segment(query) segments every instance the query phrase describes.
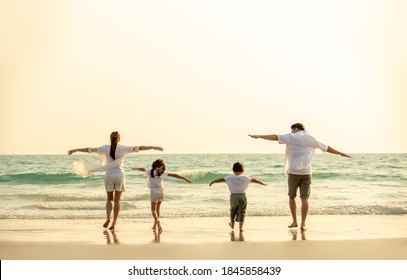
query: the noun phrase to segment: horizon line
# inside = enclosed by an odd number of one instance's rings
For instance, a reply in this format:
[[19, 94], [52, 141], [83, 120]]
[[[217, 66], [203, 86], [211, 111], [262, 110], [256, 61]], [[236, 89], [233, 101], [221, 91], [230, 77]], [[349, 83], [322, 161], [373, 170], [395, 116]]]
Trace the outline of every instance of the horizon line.
[[[250, 155], [272, 154], [283, 155], [286, 153], [284, 152], [270, 152], [272, 153], [264, 152], [230, 152], [222, 153], [214, 152], [204, 153], [200, 152], [194, 153], [196, 152], [174, 153], [164, 153], [166, 152], [161, 153], [153, 152], [143, 151], [143, 153], [132, 153], [128, 155], [131, 156], [132, 154], [151, 155], [155, 154], [160, 155], [164, 155], [162, 154], [169, 155], [223, 155], [244, 154]], [[68, 156], [67, 154], [63, 153], [24, 153], [18, 154], [20, 153], [9, 153], [5, 154], [0, 154], [0, 156], [29, 156], [52, 155], [64, 155]], [[356, 152], [354, 153], [348, 153], [351, 154], [407, 154], [407, 152]], [[324, 152], [317, 151], [316, 155], [317, 154], [327, 154], [327, 152], [323, 153]], [[82, 155], [87, 155], [87, 153], [82, 153]]]

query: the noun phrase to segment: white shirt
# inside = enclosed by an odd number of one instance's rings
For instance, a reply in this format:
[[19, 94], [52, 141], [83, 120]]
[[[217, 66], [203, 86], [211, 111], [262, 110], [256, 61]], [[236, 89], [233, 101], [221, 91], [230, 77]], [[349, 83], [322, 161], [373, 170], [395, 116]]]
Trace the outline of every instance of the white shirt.
[[[151, 177], [151, 169], [146, 169], [145, 172], [147, 176], [147, 182], [148, 188], [152, 189], [155, 188], [162, 188], [163, 190], [163, 179], [167, 177], [169, 172], [165, 171], [158, 177], [155, 173], [155, 178]], [[155, 172], [157, 171], [153, 171]]]
[[[139, 152], [139, 147], [137, 146], [132, 146], [118, 145], [116, 148], [115, 157], [117, 162], [118, 162], [113, 168], [106, 171], [106, 176], [124, 176], [123, 164], [125, 156], [129, 153], [138, 152]], [[113, 162], [114, 160], [111, 158], [110, 153], [110, 145], [105, 145], [100, 147], [91, 149], [90, 150], [89, 152], [97, 152], [101, 158], [102, 164], [105, 165]]]
[[285, 172], [286, 175], [290, 174], [307, 175], [312, 174], [311, 164], [316, 148], [320, 149], [321, 151], [326, 152], [328, 148], [328, 146], [317, 141], [314, 137], [310, 135], [305, 131], [302, 130], [295, 133], [290, 133], [282, 135], [278, 135], [278, 140], [279, 144], [286, 144]]
[[225, 181], [228, 186], [230, 193], [245, 193], [245, 192], [249, 185], [251, 181], [251, 178], [245, 175], [231, 175], [226, 177], [225, 176]]

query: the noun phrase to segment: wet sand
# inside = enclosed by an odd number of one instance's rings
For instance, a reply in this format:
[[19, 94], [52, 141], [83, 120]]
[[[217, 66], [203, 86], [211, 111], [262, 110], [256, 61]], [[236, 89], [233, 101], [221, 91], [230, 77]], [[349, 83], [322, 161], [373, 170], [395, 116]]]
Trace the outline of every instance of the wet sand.
[[298, 229], [289, 229], [290, 217], [247, 217], [243, 234], [236, 229], [233, 231], [228, 227], [228, 217], [170, 218], [161, 218], [164, 231], [160, 234], [151, 229], [152, 219], [120, 220], [114, 232], [102, 228], [103, 220], [1, 220], [2, 226], [0, 232], [0, 259], [5, 260], [407, 260], [407, 216], [356, 216], [309, 216], [307, 230], [303, 232]]

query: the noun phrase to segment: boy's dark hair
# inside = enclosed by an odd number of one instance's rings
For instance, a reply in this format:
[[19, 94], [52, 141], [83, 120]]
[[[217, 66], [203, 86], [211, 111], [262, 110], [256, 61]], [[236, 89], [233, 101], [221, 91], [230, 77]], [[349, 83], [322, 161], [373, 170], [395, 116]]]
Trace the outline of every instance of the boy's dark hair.
[[292, 125], [291, 128], [291, 129], [295, 129], [296, 128], [300, 130], [305, 130], [305, 128], [303, 124], [301, 123], [296, 123]]
[[244, 171], [244, 167], [243, 163], [239, 162], [235, 162], [237, 163], [234, 163], [233, 168], [233, 172], [242, 172]]

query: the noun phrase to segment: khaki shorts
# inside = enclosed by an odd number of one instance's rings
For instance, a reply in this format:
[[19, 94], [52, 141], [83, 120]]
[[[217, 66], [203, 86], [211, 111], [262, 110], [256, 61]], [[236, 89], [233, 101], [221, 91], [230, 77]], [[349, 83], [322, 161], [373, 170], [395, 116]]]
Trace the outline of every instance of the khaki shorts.
[[107, 192], [119, 191], [124, 192], [125, 190], [125, 176], [105, 176], [105, 187]]
[[150, 201], [153, 202], [164, 201], [165, 194], [164, 189], [160, 188], [151, 188], [150, 191]]
[[291, 174], [291, 172], [288, 176], [288, 194], [290, 198], [295, 198], [297, 195], [297, 190], [299, 187], [300, 191], [300, 197], [303, 198], [309, 198], [310, 194], [310, 187], [312, 180], [312, 176], [310, 175], [303, 175]]
[[231, 221], [244, 222], [247, 205], [247, 198], [245, 194], [244, 193], [241, 193], [237, 194], [231, 194], [230, 197], [230, 219]]

